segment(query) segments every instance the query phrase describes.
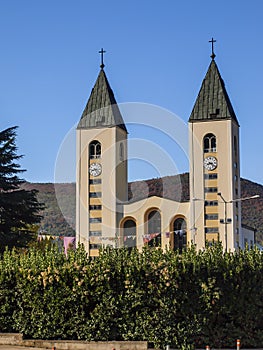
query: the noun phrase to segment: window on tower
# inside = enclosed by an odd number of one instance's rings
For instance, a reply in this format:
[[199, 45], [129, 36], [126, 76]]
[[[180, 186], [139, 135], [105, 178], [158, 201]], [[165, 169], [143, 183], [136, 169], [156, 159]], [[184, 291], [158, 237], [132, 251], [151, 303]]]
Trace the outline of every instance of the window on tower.
[[102, 210], [102, 205], [89, 205], [89, 210]]
[[204, 179], [207, 180], [214, 180], [218, 178], [218, 174], [216, 173], [205, 173], [204, 175]]
[[102, 183], [101, 179], [89, 179], [89, 183], [90, 185], [94, 185], [101, 184]]
[[218, 214], [205, 214], [205, 220], [218, 220]]
[[218, 201], [216, 200], [206, 200], [205, 202], [205, 206], [218, 206]]
[[120, 151], [119, 149], [120, 155], [120, 161], [123, 161], [124, 159], [124, 148], [123, 143], [120, 143]]
[[92, 159], [96, 159], [101, 157], [101, 145], [99, 141], [95, 140], [91, 142], [89, 146], [89, 158]]
[[90, 192], [89, 195], [90, 198], [101, 198], [101, 192]]
[[217, 193], [218, 192], [218, 188], [216, 187], [205, 187], [204, 189], [205, 193]]
[[89, 222], [92, 223], [101, 223], [102, 222], [102, 218], [100, 217], [94, 217], [96, 218], [91, 217], [90, 219], [89, 217]]
[[217, 227], [206, 227], [205, 229], [205, 233], [218, 233], [219, 232], [219, 228]]
[[102, 235], [102, 231], [101, 231], [97, 230], [99, 231], [89, 231], [89, 235], [92, 236], [101, 236]]
[[206, 134], [203, 140], [203, 145], [204, 153], [214, 152], [218, 151], [216, 149], [216, 136], [214, 134], [210, 133], [208, 134]]
[[101, 244], [90, 244], [89, 247], [91, 249], [100, 249], [101, 248]]

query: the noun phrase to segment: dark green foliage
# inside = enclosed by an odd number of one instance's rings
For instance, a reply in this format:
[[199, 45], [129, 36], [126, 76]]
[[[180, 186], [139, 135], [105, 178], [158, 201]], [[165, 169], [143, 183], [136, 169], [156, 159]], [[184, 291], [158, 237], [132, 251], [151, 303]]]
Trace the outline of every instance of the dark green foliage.
[[0, 328], [1, 332], [11, 332], [15, 330], [14, 315], [17, 309], [17, 283], [18, 271], [16, 263], [18, 257], [15, 252], [6, 251], [0, 262]]
[[147, 340], [155, 346], [163, 348], [168, 344], [175, 348], [197, 347], [202, 349], [206, 345], [217, 348], [234, 347], [237, 338], [241, 339], [242, 347], [254, 347], [261, 346], [263, 342], [263, 254], [256, 250], [247, 250], [234, 253], [223, 253], [221, 245], [216, 245], [204, 251], [196, 252], [193, 247], [181, 254], [171, 251], [163, 252], [159, 249], [144, 248], [141, 253], [134, 249], [130, 251], [126, 249], [106, 250], [95, 260], [89, 259], [81, 247], [75, 251], [70, 251], [68, 257], [58, 252], [56, 247], [47, 247], [44, 251], [32, 249], [22, 254], [14, 251], [6, 251], [0, 261], [0, 331], [5, 332], [10, 331], [21, 332], [29, 338], [104, 340]]
[[[16, 131], [16, 127], [12, 127], [0, 132], [0, 215], [0, 236], [1, 246], [8, 245], [15, 240], [15, 237], [22, 233], [26, 236], [26, 241], [30, 240], [31, 234], [30, 225], [40, 222], [41, 218], [39, 211], [44, 207], [37, 201], [36, 190], [27, 191], [21, 187], [24, 181], [18, 176], [23, 171], [17, 161], [22, 157], [16, 154], [17, 148], [15, 143]], [[20, 236], [20, 241], [22, 241]]]

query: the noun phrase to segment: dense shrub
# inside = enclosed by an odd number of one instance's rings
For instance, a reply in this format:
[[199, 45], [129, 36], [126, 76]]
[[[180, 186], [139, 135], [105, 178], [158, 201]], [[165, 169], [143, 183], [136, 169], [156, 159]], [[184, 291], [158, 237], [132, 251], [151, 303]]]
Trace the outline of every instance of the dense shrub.
[[147, 340], [156, 346], [164, 348], [166, 344], [176, 347], [203, 347], [207, 344], [213, 347], [233, 347], [237, 338], [241, 339], [243, 348], [261, 346], [263, 342], [263, 256], [258, 250], [248, 250], [232, 253], [223, 253], [221, 245], [215, 245], [197, 253], [193, 247], [179, 255], [177, 252], [146, 248], [141, 253], [136, 250], [116, 249], [104, 250], [96, 260], [90, 260], [82, 248], [69, 252], [68, 256], [58, 252], [55, 247], [47, 248], [44, 252], [33, 248], [26, 252], [5, 251], [0, 260], [0, 331], [5, 332], [18, 331], [30, 338], [104, 340]]

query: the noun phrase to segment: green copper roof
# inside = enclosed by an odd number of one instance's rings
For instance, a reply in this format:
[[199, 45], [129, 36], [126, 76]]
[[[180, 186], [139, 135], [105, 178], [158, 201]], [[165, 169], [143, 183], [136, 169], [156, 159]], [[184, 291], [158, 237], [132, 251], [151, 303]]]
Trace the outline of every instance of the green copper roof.
[[117, 126], [121, 128], [127, 132], [123, 119], [120, 112], [112, 90], [110, 86], [105, 73], [103, 69], [101, 69], [86, 106], [83, 112], [77, 128], [80, 129], [101, 128]]
[[238, 121], [234, 111], [228, 95], [226, 91], [224, 82], [220, 74], [217, 66], [213, 58], [209, 67], [203, 82], [188, 122], [205, 121], [214, 120], [233, 119], [238, 125]]

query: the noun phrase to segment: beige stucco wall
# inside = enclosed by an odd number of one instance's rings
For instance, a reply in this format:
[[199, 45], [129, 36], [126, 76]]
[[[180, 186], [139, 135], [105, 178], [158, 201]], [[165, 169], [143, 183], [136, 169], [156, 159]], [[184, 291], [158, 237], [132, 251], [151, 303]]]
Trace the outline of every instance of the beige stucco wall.
[[128, 204], [124, 205], [124, 216], [120, 223], [121, 228], [126, 219], [133, 219], [136, 223], [136, 246], [140, 249], [143, 245], [143, 237], [147, 232], [146, 215], [149, 211], [154, 209], [158, 209], [161, 215], [161, 231], [162, 241], [161, 239], [163, 249], [169, 248], [170, 244], [170, 240], [172, 236], [168, 237], [166, 236], [166, 232], [170, 232], [172, 229], [172, 225], [175, 219], [180, 217], [184, 218], [187, 224], [187, 240], [189, 244], [194, 239], [191, 235], [192, 233], [189, 227], [189, 202], [181, 203], [167, 199], [155, 196]]
[[253, 248], [253, 247], [255, 243], [255, 234], [254, 230], [247, 227], [242, 227], [241, 232], [241, 236], [242, 238], [240, 240], [240, 246], [243, 250], [246, 246], [247, 244], [248, 248]]
[[[118, 209], [122, 211], [122, 207], [117, 206], [118, 201], [127, 201], [127, 135], [125, 131], [117, 127], [109, 128], [77, 129], [77, 155], [76, 194], [77, 198], [76, 213], [76, 233], [77, 243], [83, 243], [87, 251], [89, 250], [89, 230], [102, 230], [102, 237], [108, 237], [110, 242], [112, 242], [117, 233], [116, 232], [119, 219]], [[89, 192], [101, 192], [101, 198], [92, 199], [92, 204], [98, 204], [102, 205], [101, 215], [102, 219], [102, 223], [90, 224], [89, 219], [91, 214], [89, 211]], [[101, 178], [101, 184], [93, 185], [89, 185], [89, 179], [93, 178], [89, 173], [89, 163], [99, 162], [102, 167], [102, 171], [101, 175], [95, 178]], [[100, 159], [89, 159], [89, 143], [95, 139], [101, 143], [102, 154]], [[123, 145], [124, 156], [120, 160], [120, 141]], [[93, 217], [97, 214], [93, 212]]]
[[[196, 244], [198, 249], [204, 248], [207, 237], [205, 233], [205, 227], [217, 226], [220, 234], [210, 234], [210, 239], [219, 239], [227, 250], [234, 250], [238, 245], [242, 246], [241, 229], [241, 208], [239, 202], [230, 202], [240, 197], [239, 129], [238, 125], [231, 120], [196, 122], [189, 124], [190, 146], [190, 203], [182, 203], [154, 196], [143, 200], [127, 204], [128, 195], [127, 170], [127, 135], [125, 131], [117, 127], [107, 128], [77, 129], [77, 200], [76, 231], [77, 243], [83, 243], [88, 252], [90, 240], [89, 234], [90, 230], [102, 230], [102, 237], [93, 237], [91, 244], [102, 243], [116, 246], [116, 239], [121, 236], [121, 228], [126, 218], [132, 218], [136, 223], [137, 229], [136, 244], [140, 249], [143, 245], [143, 235], [147, 234], [146, 213], [151, 209], [158, 209], [161, 215], [162, 249], [169, 247], [172, 239], [165, 233], [171, 231], [172, 224], [175, 218], [183, 217], [187, 224], [187, 242]], [[215, 135], [217, 139], [217, 149], [214, 155], [218, 161], [217, 169], [208, 173], [216, 172], [219, 177], [215, 180], [209, 180], [209, 186], [217, 187], [216, 193], [209, 193], [205, 194], [204, 189], [207, 183], [204, 179], [204, 168], [203, 164], [204, 158], [211, 154], [203, 152], [203, 138], [208, 132]], [[91, 162], [98, 162], [102, 165], [101, 184], [89, 185], [90, 175], [88, 169]], [[89, 160], [89, 145], [92, 140], [97, 140], [101, 143], [102, 154], [101, 159]], [[204, 220], [204, 200], [205, 200], [218, 200], [218, 206], [214, 208], [206, 208], [206, 214], [218, 213], [218, 220]], [[89, 211], [89, 194], [91, 192], [101, 192], [101, 198], [92, 198], [92, 204], [102, 204], [101, 212]], [[101, 216], [102, 223], [89, 223], [90, 216], [95, 217]], [[231, 223], [226, 224], [220, 223], [220, 219], [231, 218]], [[223, 203], [217, 194], [220, 191], [228, 204]], [[237, 141], [237, 152], [234, 151], [234, 136]], [[123, 155], [120, 155], [120, 143], [122, 143]]]
[[[215, 135], [217, 139], [217, 150], [214, 155], [218, 161], [218, 165], [214, 172], [218, 174], [217, 184], [218, 192], [221, 192], [225, 200], [229, 202], [236, 198], [240, 198], [240, 177], [239, 146], [239, 128], [237, 124], [231, 120], [221, 120], [217, 121], [214, 120], [210, 121], [205, 121], [189, 123], [190, 163], [190, 187], [191, 207], [192, 205], [190, 224], [191, 227], [196, 227], [196, 240], [197, 244], [200, 248], [205, 246], [204, 208], [204, 199], [219, 200], [217, 211], [219, 219], [215, 225], [219, 227], [219, 239], [227, 250], [235, 250], [238, 238], [237, 227], [240, 233], [241, 225], [241, 219], [240, 204], [228, 203], [226, 207], [227, 212], [226, 217], [231, 218], [232, 223], [227, 225], [221, 224], [220, 219], [225, 219], [225, 205], [216, 193], [210, 193], [205, 196], [204, 189], [205, 186], [203, 161], [205, 157], [211, 155], [208, 153], [203, 154], [203, 139], [206, 134], [211, 133]], [[237, 142], [237, 154], [234, 162], [234, 148], [233, 141], [235, 135]], [[211, 180], [209, 185], [212, 186]], [[238, 189], [236, 194], [235, 188]]]

